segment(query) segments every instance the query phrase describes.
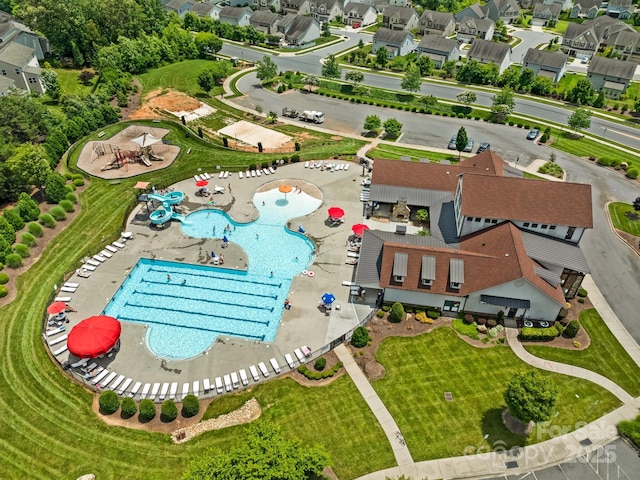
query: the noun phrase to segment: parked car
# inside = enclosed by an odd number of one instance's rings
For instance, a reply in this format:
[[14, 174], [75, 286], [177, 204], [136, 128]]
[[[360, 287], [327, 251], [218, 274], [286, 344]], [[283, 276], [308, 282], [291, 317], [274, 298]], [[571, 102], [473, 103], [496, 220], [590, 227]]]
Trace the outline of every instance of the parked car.
[[538, 137], [539, 133], [539, 129], [537, 128], [533, 128], [528, 134], [526, 138], [529, 140], [534, 140]]
[[474, 140], [472, 138], [468, 138], [467, 143], [464, 149], [463, 148], [463, 152], [472, 152], [474, 144]]
[[482, 142], [479, 146], [477, 150], [477, 153], [481, 153], [489, 149], [490, 148], [490, 144], [485, 142]]
[[457, 134], [453, 135], [448, 145], [448, 149], [452, 150], [456, 150], [456, 146]]

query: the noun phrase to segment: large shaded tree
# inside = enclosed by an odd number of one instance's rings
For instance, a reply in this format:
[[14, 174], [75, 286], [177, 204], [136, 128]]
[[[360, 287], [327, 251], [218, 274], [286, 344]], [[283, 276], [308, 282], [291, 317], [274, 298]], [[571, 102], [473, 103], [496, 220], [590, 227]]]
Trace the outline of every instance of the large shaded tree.
[[591, 83], [588, 79], [584, 78], [580, 78], [574, 87], [569, 90], [566, 96], [566, 99], [571, 102], [581, 105], [591, 105], [595, 97], [595, 92]]
[[533, 370], [529, 372], [518, 373], [512, 378], [504, 394], [504, 399], [511, 415], [525, 423], [532, 421], [537, 422], [548, 420], [554, 411], [558, 395], [558, 391], [548, 378], [542, 376], [539, 372]]
[[44, 187], [47, 178], [51, 171], [48, 154], [44, 146], [31, 144], [28, 143], [18, 146], [15, 150], [12, 156], [7, 160], [6, 164], [13, 177], [22, 189], [27, 189], [31, 186]]

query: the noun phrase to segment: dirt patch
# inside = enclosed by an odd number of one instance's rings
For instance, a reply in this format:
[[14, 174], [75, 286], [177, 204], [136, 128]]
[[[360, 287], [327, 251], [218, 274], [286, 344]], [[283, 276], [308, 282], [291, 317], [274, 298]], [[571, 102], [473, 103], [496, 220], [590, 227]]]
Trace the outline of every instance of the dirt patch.
[[626, 212], [625, 215], [629, 220], [636, 221], [640, 220], [640, 216], [637, 213], [633, 212]]
[[[129, 96], [128, 103], [126, 107], [120, 107], [122, 118], [123, 120], [127, 120], [133, 118], [132, 116], [140, 107], [142, 87], [138, 79], [134, 78], [132, 82], [135, 88], [135, 90], [133, 94]], [[117, 99], [113, 99], [111, 103], [113, 107], [117, 107]]]
[[135, 119], [161, 118], [166, 116], [166, 111], [189, 111], [198, 109], [201, 106], [199, 101], [181, 92], [170, 89], [159, 89], [150, 92], [143, 98], [139, 108], [131, 112], [129, 118]]
[[633, 235], [618, 229], [615, 229], [615, 231], [619, 237], [621, 237], [629, 247], [633, 249], [636, 253], [636, 254], [640, 255], [640, 237]]

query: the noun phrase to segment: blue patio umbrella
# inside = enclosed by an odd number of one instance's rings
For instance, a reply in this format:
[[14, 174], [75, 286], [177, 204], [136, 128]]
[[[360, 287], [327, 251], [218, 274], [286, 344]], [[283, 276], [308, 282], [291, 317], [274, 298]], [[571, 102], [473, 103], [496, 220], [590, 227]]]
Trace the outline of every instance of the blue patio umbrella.
[[225, 236], [227, 235], [223, 236], [223, 242], [227, 243], [228, 241], [227, 237]]
[[326, 293], [322, 296], [322, 300], [324, 304], [332, 304], [335, 300], [335, 296], [331, 293]]

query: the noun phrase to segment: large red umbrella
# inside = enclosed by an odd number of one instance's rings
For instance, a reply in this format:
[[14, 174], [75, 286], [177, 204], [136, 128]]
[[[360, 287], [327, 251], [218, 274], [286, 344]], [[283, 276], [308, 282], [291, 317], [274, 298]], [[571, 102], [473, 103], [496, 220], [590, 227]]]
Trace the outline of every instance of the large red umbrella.
[[335, 218], [338, 219], [343, 217], [345, 213], [344, 210], [338, 207], [332, 207], [328, 209], [328, 213], [331, 218]]
[[47, 313], [52, 314], [58, 314], [65, 311], [66, 307], [66, 303], [64, 302], [55, 302], [53, 303], [47, 307]]
[[356, 224], [352, 226], [352, 230], [354, 234], [360, 237], [362, 236], [364, 231], [369, 229], [368, 225], [362, 224]]
[[68, 336], [67, 342], [67, 346], [70, 353], [77, 357], [84, 358], [95, 358], [110, 351], [119, 339], [121, 331], [121, 325], [119, 321], [112, 317], [106, 316], [92, 316], [82, 321], [71, 330]]
[[196, 182], [196, 186], [201, 187], [207, 186], [208, 185], [208, 181], [206, 180], [200, 180]]

